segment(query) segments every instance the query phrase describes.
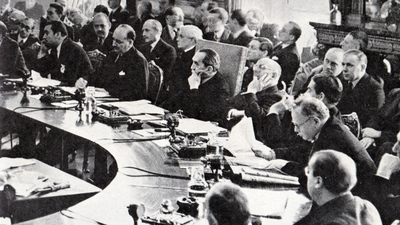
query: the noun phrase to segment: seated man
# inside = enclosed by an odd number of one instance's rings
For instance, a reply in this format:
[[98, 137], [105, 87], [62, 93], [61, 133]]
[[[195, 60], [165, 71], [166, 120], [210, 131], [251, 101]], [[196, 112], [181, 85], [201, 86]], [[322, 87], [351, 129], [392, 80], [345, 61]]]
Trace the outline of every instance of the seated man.
[[166, 27], [162, 29], [161, 39], [162, 39], [167, 43], [177, 49], [177, 40], [179, 29], [183, 26], [184, 16], [183, 10], [178, 7], [174, 6], [166, 9], [164, 13], [166, 22]]
[[230, 44], [237, 45], [245, 47], [247, 47], [250, 42], [254, 37], [250, 32], [247, 26], [247, 23], [245, 15], [243, 11], [239, 9], [232, 11], [232, 13], [230, 19], [227, 26], [229, 27], [232, 33], [227, 43]]
[[30, 18], [25, 18], [21, 23], [20, 28], [18, 34], [12, 35], [10, 35], [10, 38], [14, 39], [18, 44], [21, 50], [22, 51], [23, 51], [27, 48], [31, 47], [34, 44], [39, 44], [39, 40], [33, 33], [33, 32], [35, 28], [35, 22], [34, 20]]
[[228, 20], [228, 14], [225, 9], [221, 8], [217, 8], [210, 10], [210, 11], [207, 17], [208, 22], [208, 26], [209, 32], [205, 33], [203, 38], [207, 40], [218, 41], [216, 42], [226, 43], [228, 42], [231, 32], [225, 28], [226, 24]]
[[354, 162], [348, 155], [332, 150], [323, 150], [313, 154], [305, 170], [307, 177], [307, 190], [315, 204], [310, 213], [294, 225], [300, 225], [305, 224], [309, 225], [330, 224], [352, 224], [375, 225], [383, 224], [376, 208], [369, 202], [358, 197], [353, 196], [351, 190], [355, 185], [357, 181], [356, 170], [356, 166]]
[[280, 81], [282, 81], [288, 84], [293, 80], [296, 73], [300, 65], [300, 58], [299, 54], [297, 50], [296, 42], [301, 35], [301, 30], [300, 26], [296, 23], [292, 21], [290, 21], [283, 26], [278, 35], [278, 39], [281, 43], [272, 50], [271, 58], [277, 61], [280, 65], [282, 69], [282, 73]]
[[[308, 156], [310, 156], [319, 151], [326, 149], [330, 149], [342, 152], [351, 157], [356, 163], [357, 169], [358, 185], [354, 192], [363, 193], [367, 188], [365, 185], [372, 175], [375, 174], [376, 170], [375, 164], [367, 152], [353, 134], [335, 117], [330, 117], [328, 109], [322, 101], [308, 96], [300, 97], [296, 100], [291, 113], [292, 117], [292, 122], [295, 128], [295, 132], [305, 140], [314, 143]], [[287, 168], [296, 168], [296, 164], [289, 163], [284, 166]], [[298, 169], [305, 165], [301, 165], [301, 167], [297, 167], [294, 171], [299, 171]]]
[[[175, 63], [177, 55], [175, 48], [170, 45], [161, 39], [162, 29], [161, 23], [158, 21], [153, 19], [149, 19], [144, 23], [143, 27], [143, 31], [142, 35], [144, 44], [138, 46], [138, 50], [143, 54], [149, 63], [154, 63], [162, 69], [164, 74], [164, 84], [169, 84], [172, 77], [172, 68]], [[169, 96], [168, 87], [164, 86], [160, 96], [163, 101]]]
[[207, 194], [205, 202], [207, 213], [206, 217], [209, 225], [246, 225], [250, 224], [250, 216], [249, 204], [247, 198], [239, 186], [235, 184], [225, 182], [223, 183], [218, 183], [213, 186]]
[[348, 114], [354, 112], [356, 112], [360, 120], [361, 126], [365, 126], [372, 115], [376, 114], [379, 108], [381, 108], [385, 100], [385, 95], [382, 86], [366, 72], [367, 64], [367, 58], [365, 54], [358, 50], [349, 50], [344, 53], [343, 64], [343, 78], [349, 83], [344, 86], [344, 90], [342, 98], [337, 107], [344, 114]]
[[220, 67], [220, 58], [217, 52], [211, 49], [201, 49], [194, 54], [192, 67], [191, 65], [192, 75], [188, 78], [189, 90], [184, 91], [163, 103], [163, 107], [175, 113], [179, 109], [183, 110], [183, 114], [189, 117], [207, 121], [214, 121], [222, 123], [226, 120], [225, 107], [226, 101], [229, 96], [229, 84], [218, 71]]
[[77, 44], [67, 37], [67, 30], [64, 24], [60, 21], [52, 21], [44, 27], [44, 32], [43, 41], [38, 52], [36, 61], [33, 65], [33, 69], [39, 72], [44, 76], [50, 75], [50, 78], [60, 80], [63, 85], [74, 86], [76, 81], [81, 77], [87, 80], [92, 70], [92, 65], [85, 51]]
[[40, 21], [39, 36], [39, 40], [43, 40], [45, 26], [51, 21], [59, 21], [63, 23], [66, 28], [68, 37], [72, 40], [75, 40], [74, 31], [72, 27], [68, 25], [64, 22], [62, 22], [62, 18], [64, 18], [63, 11], [64, 13], [64, 7], [58, 3], [51, 3], [47, 11], [47, 17], [45, 18], [42, 17]]
[[17, 10], [14, 10], [9, 16], [6, 24], [8, 28], [8, 34], [11, 35], [17, 35], [20, 29], [21, 25], [22, 22], [26, 19], [26, 15], [21, 11]]
[[246, 91], [249, 84], [253, 79], [253, 72], [254, 74], [253, 65], [260, 59], [267, 56], [272, 53], [273, 46], [271, 41], [266, 38], [260, 37], [256, 37], [249, 43], [246, 62], [247, 69], [243, 76], [242, 86], [241, 90]]
[[115, 30], [113, 34], [113, 43], [114, 51], [110, 52], [104, 60], [100, 71], [96, 80], [95, 84], [105, 88], [111, 95], [125, 101], [129, 101], [143, 99], [147, 98], [147, 87], [146, 80], [149, 75], [148, 63], [142, 53], [140, 52], [133, 46], [135, 38], [135, 33], [132, 27], [125, 24], [120, 24]]
[[173, 75], [172, 75], [170, 83], [166, 84], [171, 92], [171, 96], [173, 96], [184, 90], [189, 89], [188, 78], [191, 74], [191, 66], [193, 62], [192, 59], [195, 53], [195, 48], [198, 40], [202, 38], [202, 31], [197, 27], [193, 25], [186, 25], [181, 27], [177, 40], [178, 53], [178, 57], [173, 67], [172, 71]]
[[19, 76], [29, 74], [31, 74], [25, 64], [25, 60], [24, 59], [21, 51], [17, 43], [6, 35], [7, 31], [7, 27], [4, 23], [0, 21], [0, 74], [19, 75]]
[[[327, 51], [323, 49], [318, 50], [318, 57], [317, 61], [312, 60], [302, 65], [296, 73], [295, 77], [292, 83], [291, 88], [292, 95], [296, 96], [304, 91], [307, 87], [311, 79], [314, 75], [322, 73], [327, 75], [340, 76], [339, 78], [341, 78], [343, 58], [344, 51], [339, 48], [331, 48]], [[322, 61], [320, 65], [317, 65], [318, 61]]]
[[250, 31], [256, 37], [264, 37], [269, 39], [273, 44], [274, 47], [276, 45], [280, 42], [277, 38], [279, 29], [279, 25], [274, 23], [264, 23], [264, 15], [261, 10], [257, 9], [251, 9], [247, 11], [246, 15], [247, 25]]
[[243, 92], [235, 96], [228, 100], [229, 105], [228, 110], [227, 117], [230, 121], [228, 127], [230, 127], [236, 123], [244, 116], [251, 117], [253, 121], [254, 128], [257, 139], [262, 138], [262, 127], [261, 118], [266, 116], [269, 110], [270, 106], [279, 101], [285, 96], [285, 92], [278, 90], [277, 86], [281, 72], [280, 66], [274, 60], [267, 58], [261, 58], [254, 66], [254, 78], [248, 86], [247, 92]]

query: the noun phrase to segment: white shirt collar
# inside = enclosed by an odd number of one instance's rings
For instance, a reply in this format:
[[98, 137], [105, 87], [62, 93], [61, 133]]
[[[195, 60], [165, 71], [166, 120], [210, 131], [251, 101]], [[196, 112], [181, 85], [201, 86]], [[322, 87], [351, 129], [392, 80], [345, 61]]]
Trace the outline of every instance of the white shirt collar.
[[158, 43], [160, 39], [150, 44], [151, 48], [151, 52], [153, 50]]
[[63, 43], [62, 41], [57, 47], [57, 58], [59, 59], [61, 48], [61, 47]]
[[197, 46], [194, 45], [184, 50], [184, 52], [187, 52], [191, 50]]
[[353, 88], [356, 87], [356, 86], [365, 74], [365, 73], [362, 75], [357, 79], [351, 82], [353, 84]]
[[25, 38], [21, 38], [18, 34], [18, 38], [17, 42], [20, 43], [22, 40], [23, 42], [24, 44], [27, 40], [29, 36]]
[[283, 43], [281, 44], [282, 48], [282, 49], [287, 47], [291, 44], [287, 44]]

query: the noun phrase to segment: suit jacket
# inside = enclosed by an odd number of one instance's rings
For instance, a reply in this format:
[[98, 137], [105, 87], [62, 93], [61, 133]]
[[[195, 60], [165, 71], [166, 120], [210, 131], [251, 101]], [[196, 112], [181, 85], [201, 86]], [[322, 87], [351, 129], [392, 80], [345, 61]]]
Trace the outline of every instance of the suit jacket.
[[25, 64], [25, 61], [21, 51], [17, 43], [13, 40], [7, 36], [5, 36], [1, 44], [0, 45], [0, 73], [5, 74], [15, 75], [21, 71], [29, 75], [29, 71]]
[[296, 43], [294, 43], [284, 48], [280, 45], [274, 48], [273, 53], [272, 51], [271, 59], [272, 59], [276, 60], [281, 67], [282, 71], [279, 83], [279, 87], [283, 87], [281, 85], [281, 81], [284, 81], [288, 86], [292, 80], [293, 80], [296, 73], [300, 66], [300, 58], [297, 49]]
[[[32, 34], [31, 33], [28, 37], [28, 39], [23, 43], [18, 43], [21, 50], [22, 51], [23, 51], [27, 48], [32, 46], [32, 44], [36, 43], [40, 43], [40, 41], [37, 37]], [[17, 42], [18, 40], [18, 34], [14, 34], [16, 35], [10, 35], [10, 39], [11, 38]]]
[[[172, 46], [176, 49], [177, 49], [177, 43], [176, 38], [177, 38], [176, 36], [173, 40], [172, 37], [170, 35], [168, 26], [167, 26], [165, 27], [164, 27], [162, 31], [161, 38], [163, 40], [167, 43]], [[178, 35], [178, 34], [179, 33], [175, 34]]]
[[92, 51], [96, 49], [98, 49], [98, 50], [106, 55], [112, 51], [113, 51], [113, 40], [112, 35], [110, 32], [109, 34], [103, 42], [104, 43], [101, 43], [98, 37], [94, 34], [96, 36], [86, 37], [89, 39], [86, 39], [85, 44], [82, 43], [85, 51]]
[[123, 9], [120, 5], [115, 12], [110, 12], [109, 19], [112, 25], [111, 26], [110, 32], [112, 32], [121, 24], [127, 24], [130, 15], [129, 11], [124, 8]]
[[171, 72], [172, 68], [175, 63], [177, 56], [176, 50], [170, 45], [161, 39], [160, 39], [154, 48], [150, 53], [151, 48], [150, 44], [146, 43], [140, 46], [139, 46], [138, 50], [144, 55], [148, 62], [152, 61], [153, 60], [164, 72], [164, 84], [169, 85], [169, 84], [171, 80]]
[[[322, 150], [330, 149], [338, 151], [344, 153], [349, 156], [355, 161], [357, 169], [357, 173], [358, 183], [357, 191], [363, 192], [362, 188], [366, 180], [370, 179], [376, 172], [376, 167], [373, 161], [368, 153], [354, 135], [350, 132], [348, 128], [336, 118], [330, 118], [325, 124], [322, 129], [317, 139], [313, 142], [313, 147], [309, 155], [310, 157], [316, 152]], [[356, 191], [356, 188], [352, 190]]]
[[216, 73], [211, 79], [204, 83], [200, 85], [198, 89], [193, 89], [184, 91], [170, 99], [163, 104], [163, 107], [173, 112], [175, 112], [180, 109], [183, 109], [183, 114], [189, 117], [194, 118], [201, 120], [208, 121], [215, 121], [221, 123], [225, 121], [226, 119], [225, 111], [226, 107], [226, 100], [228, 99], [230, 91], [229, 90], [229, 85], [220, 73]]
[[147, 98], [146, 79], [149, 75], [148, 63], [144, 56], [135, 48], [133, 47], [117, 59], [118, 55], [114, 51], [107, 55], [103, 62], [103, 66], [100, 72], [96, 78], [94, 84], [96, 86], [104, 87], [112, 96], [117, 97], [121, 100], [127, 101], [143, 99]]
[[348, 114], [354, 112], [356, 112], [359, 118], [361, 125], [365, 126], [371, 116], [377, 113], [378, 109], [382, 107], [384, 103], [385, 99], [385, 95], [382, 86], [368, 74], [365, 74], [358, 83], [351, 91], [348, 85], [344, 85], [343, 95], [337, 107], [344, 114]]
[[[240, 93], [228, 100], [229, 107], [227, 109], [225, 115], [227, 115], [231, 109], [244, 110], [247, 117], [251, 117], [253, 121], [253, 124], [256, 136], [258, 140], [262, 140], [262, 125], [261, 118], [266, 116], [268, 112], [270, 107], [275, 103], [281, 100], [284, 95], [283, 91], [278, 89], [277, 86], [273, 86], [254, 94], [252, 93]], [[229, 129], [238, 122], [241, 120], [239, 119], [233, 119], [226, 124]]]
[[192, 59], [195, 53], [196, 48], [194, 48], [186, 52], [182, 51], [178, 53], [178, 56], [176, 61], [173, 67], [172, 72], [173, 73], [171, 82], [169, 88], [170, 86], [171, 95], [173, 95], [177, 94], [182, 91], [187, 90], [189, 89], [188, 78], [191, 74], [191, 71]]
[[[224, 32], [223, 32], [219, 41], [219, 42], [224, 43], [228, 43], [229, 41], [229, 40], [231, 33], [229, 30], [225, 29], [224, 28]], [[214, 32], [208, 32], [203, 35], [203, 39], [207, 40], [216, 41], [217, 41], [214, 37]]]
[[248, 47], [248, 44], [252, 41], [254, 37], [249, 31], [245, 30], [236, 38], [237, 39], [233, 38], [232, 33], [227, 43], [230, 44], [237, 45], [245, 47]]
[[51, 73], [51, 78], [54, 79], [59, 80], [66, 85], [70, 86], [74, 86], [77, 79], [81, 77], [87, 79], [93, 69], [89, 58], [83, 48], [81, 47], [70, 39], [66, 38], [61, 45], [61, 49], [60, 51], [59, 58], [56, 58], [50, 54], [46, 55], [39, 59], [37, 59], [34, 65], [34, 70], [39, 71], [44, 77]]
[[299, 221], [294, 224], [297, 225], [329, 225], [339, 224], [354, 225], [381, 225], [382, 223], [380, 216], [377, 210], [374, 205], [368, 201], [352, 195], [351, 193], [347, 193], [328, 202], [322, 205], [312, 209], [310, 213]]

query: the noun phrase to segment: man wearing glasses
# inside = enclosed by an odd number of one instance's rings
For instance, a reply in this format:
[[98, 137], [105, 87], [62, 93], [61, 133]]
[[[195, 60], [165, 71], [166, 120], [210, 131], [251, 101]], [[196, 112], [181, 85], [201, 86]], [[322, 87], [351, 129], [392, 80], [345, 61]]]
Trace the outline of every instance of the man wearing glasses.
[[117, 97], [121, 100], [128, 101], [137, 100], [146, 98], [147, 91], [146, 88], [146, 78], [149, 74], [148, 62], [141, 52], [136, 49], [133, 45], [136, 36], [135, 32], [131, 26], [124, 24], [120, 24], [115, 30], [113, 34], [113, 45], [114, 51], [110, 52], [109, 53], [104, 60], [102, 68], [96, 78], [96, 86], [104, 87], [112, 96]]
[[22, 51], [23, 51], [27, 48], [31, 47], [34, 43], [39, 43], [39, 39], [33, 34], [33, 31], [35, 27], [35, 21], [31, 18], [27, 18], [22, 21], [22, 22], [20, 26], [18, 34], [12, 35], [10, 35], [11, 38], [15, 40], [18, 44], [21, 50]]

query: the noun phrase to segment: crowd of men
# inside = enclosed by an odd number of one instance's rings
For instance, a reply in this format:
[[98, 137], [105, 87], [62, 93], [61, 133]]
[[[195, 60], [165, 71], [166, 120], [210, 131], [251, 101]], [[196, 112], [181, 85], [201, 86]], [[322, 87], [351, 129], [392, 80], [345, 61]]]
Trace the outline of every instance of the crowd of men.
[[[60, 80], [63, 85], [73, 86], [84, 78], [90, 85], [104, 88], [113, 96], [123, 100], [153, 99], [152, 92], [154, 85], [149, 82], [154, 73], [162, 74], [162, 83], [156, 95], [163, 107], [173, 112], [181, 109], [186, 116], [208, 121], [215, 121], [230, 129], [244, 117], [252, 118], [257, 139], [269, 147], [268, 151], [256, 152], [257, 156], [269, 159], [284, 159], [274, 162], [278, 168], [291, 175], [298, 176], [301, 184], [315, 202], [315, 209], [297, 224], [378, 224], [382, 223], [387, 224], [400, 217], [400, 202], [397, 196], [400, 185], [397, 180], [400, 168], [377, 169], [384, 154], [399, 155], [400, 103], [400, 94], [380, 55], [368, 52], [368, 37], [364, 31], [351, 31], [341, 43], [341, 48], [317, 47], [316, 58], [301, 65], [296, 43], [302, 32], [300, 26], [292, 20], [281, 27], [273, 23], [264, 23], [264, 15], [258, 8], [245, 12], [239, 9], [229, 13], [213, 1], [203, 1], [194, 24], [186, 24], [183, 10], [172, 1], [160, 1], [160, 16], [154, 17], [150, 1], [143, 0], [138, 3], [136, 16], [123, 8], [120, 0], [108, 0], [108, 6], [98, 5], [94, 10], [92, 18], [88, 18], [77, 8], [66, 8], [62, 1], [51, 2], [45, 17], [41, 17], [39, 22], [27, 17], [23, 12], [10, 7], [10, 0], [2, 0], [0, 7], [0, 73], [27, 77], [32, 69], [39, 72], [42, 76]], [[195, 50], [196, 45], [200, 39], [247, 47], [248, 51], [245, 71], [240, 93], [231, 97], [228, 81], [220, 72], [221, 56], [213, 49]], [[230, 224], [229, 216], [235, 215], [235, 222], [242, 221], [245, 225], [249, 220], [248, 209], [235, 206], [242, 214], [216, 212], [222, 209], [219, 201], [233, 202], [224, 198], [241, 198], [235, 204], [248, 204], [236, 186], [223, 187], [216, 185], [207, 198], [211, 224]], [[359, 134], [345, 123], [353, 111], [357, 117], [349, 123], [360, 123]], [[39, 37], [33, 34], [35, 26], [39, 26]], [[224, 187], [232, 193], [225, 196]], [[391, 174], [383, 176], [382, 171]]]

